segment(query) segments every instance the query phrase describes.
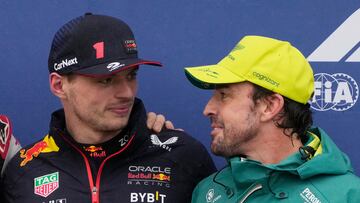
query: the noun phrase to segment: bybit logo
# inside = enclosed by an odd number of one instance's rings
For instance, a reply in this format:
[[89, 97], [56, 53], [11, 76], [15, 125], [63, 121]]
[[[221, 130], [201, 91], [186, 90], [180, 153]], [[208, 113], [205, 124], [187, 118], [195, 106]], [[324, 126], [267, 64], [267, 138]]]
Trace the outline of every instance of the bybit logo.
[[154, 193], [140, 193], [132, 192], [130, 195], [130, 202], [153, 203], [164, 203], [165, 201], [166, 195], [164, 194], [162, 194], [157, 191]]

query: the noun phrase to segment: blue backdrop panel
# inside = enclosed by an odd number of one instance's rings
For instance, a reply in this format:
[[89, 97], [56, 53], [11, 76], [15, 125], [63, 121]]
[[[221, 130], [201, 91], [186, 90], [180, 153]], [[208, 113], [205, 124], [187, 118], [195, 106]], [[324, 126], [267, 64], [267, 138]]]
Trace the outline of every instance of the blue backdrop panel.
[[[66, 1], [42, 0], [22, 1], [14, 0], [1, 2], [0, 22], [1, 72], [0, 86], [2, 91], [0, 103], [1, 113], [7, 114], [13, 121], [15, 134], [24, 146], [40, 138], [47, 132], [50, 113], [61, 106], [57, 98], [50, 93], [48, 83], [47, 58], [52, 38], [57, 29], [69, 20], [86, 12], [110, 15], [123, 19], [133, 28], [140, 52], [140, 56], [161, 61], [166, 67], [158, 69], [145, 67], [140, 71], [139, 78], [140, 87], [139, 95], [145, 102], [147, 109], [165, 114], [169, 119], [201, 141], [208, 147], [210, 142], [209, 131], [209, 120], [202, 115], [203, 108], [212, 92], [193, 88], [184, 76], [183, 67], [215, 63], [229, 52], [242, 36], [250, 34], [263, 35], [290, 41], [306, 55], [314, 68], [316, 81], [315, 96], [312, 102], [316, 124], [326, 130], [344, 152], [349, 155], [358, 174], [360, 170], [360, 157], [357, 146], [360, 142], [360, 127], [359, 123], [358, 84], [360, 80], [360, 2], [356, 0], [339, 1], [331, 0], [304, 1], [262, 0], [199, 0], [195, 1], [185, 0], [179, 1], [157, 0], [116, 0]], [[224, 159], [213, 156], [219, 169], [225, 164]]]

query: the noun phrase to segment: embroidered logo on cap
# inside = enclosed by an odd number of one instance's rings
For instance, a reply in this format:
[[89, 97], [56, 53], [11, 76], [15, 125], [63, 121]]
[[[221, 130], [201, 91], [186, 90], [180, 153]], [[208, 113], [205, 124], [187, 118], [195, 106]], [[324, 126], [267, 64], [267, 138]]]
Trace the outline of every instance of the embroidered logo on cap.
[[62, 69], [63, 68], [68, 67], [73, 65], [78, 64], [77, 58], [75, 57], [76, 58], [62, 60], [60, 63], [54, 63], [54, 70], [58, 71]]
[[118, 62], [113, 62], [107, 65], [107, 69], [111, 72], [118, 69], [119, 68], [125, 66], [125, 64], [121, 64]]
[[137, 53], [137, 46], [135, 40], [125, 40], [124, 43], [124, 45], [126, 49], [127, 53]]

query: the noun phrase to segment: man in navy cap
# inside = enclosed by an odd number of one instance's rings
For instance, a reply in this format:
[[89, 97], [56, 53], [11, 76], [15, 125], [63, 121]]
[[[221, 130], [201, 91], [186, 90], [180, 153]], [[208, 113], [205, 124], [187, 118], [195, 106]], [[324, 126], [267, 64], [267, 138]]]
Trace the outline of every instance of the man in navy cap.
[[165, 130], [156, 135], [146, 127], [146, 111], [141, 100], [136, 98], [137, 86], [137, 72], [140, 65], [162, 66], [158, 61], [140, 59], [137, 54], [137, 45], [132, 32], [128, 25], [120, 20], [109, 16], [86, 14], [70, 21], [57, 32], [53, 40], [48, 61], [50, 89], [61, 101], [63, 108], [54, 112], [51, 119], [49, 133], [41, 140], [21, 150], [8, 165], [4, 175], [5, 195], [5, 202], [75, 202], [79, 203], [118, 202], [165, 202], [180, 203], [189, 202], [193, 188], [202, 179], [215, 171], [215, 167], [207, 151], [200, 143], [181, 131]]

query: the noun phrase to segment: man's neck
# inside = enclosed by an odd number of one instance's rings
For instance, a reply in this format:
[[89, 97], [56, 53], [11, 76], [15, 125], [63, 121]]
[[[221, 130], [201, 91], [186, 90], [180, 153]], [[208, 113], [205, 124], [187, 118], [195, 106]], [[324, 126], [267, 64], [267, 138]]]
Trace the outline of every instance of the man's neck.
[[266, 134], [262, 133], [263, 136], [259, 137], [259, 142], [255, 143], [257, 145], [252, 147], [252, 150], [249, 150], [246, 154], [249, 159], [255, 160], [260, 162], [264, 164], [277, 164], [292, 154], [298, 152], [299, 148], [303, 145], [300, 139], [299, 140], [296, 134], [291, 136], [284, 134], [283, 129], [273, 129], [272, 131], [266, 130]]
[[86, 130], [77, 127], [75, 128], [71, 128], [70, 126], [66, 126], [68, 131], [76, 142], [83, 144], [100, 144], [105, 142], [113, 138], [121, 132], [122, 131], [112, 132], [105, 132], [93, 131], [88, 129]]
[[83, 144], [100, 144], [105, 142], [113, 138], [121, 132], [121, 130], [115, 131], [97, 131], [89, 126], [79, 121], [73, 119], [69, 119], [69, 118], [65, 116], [67, 130], [76, 142]]

